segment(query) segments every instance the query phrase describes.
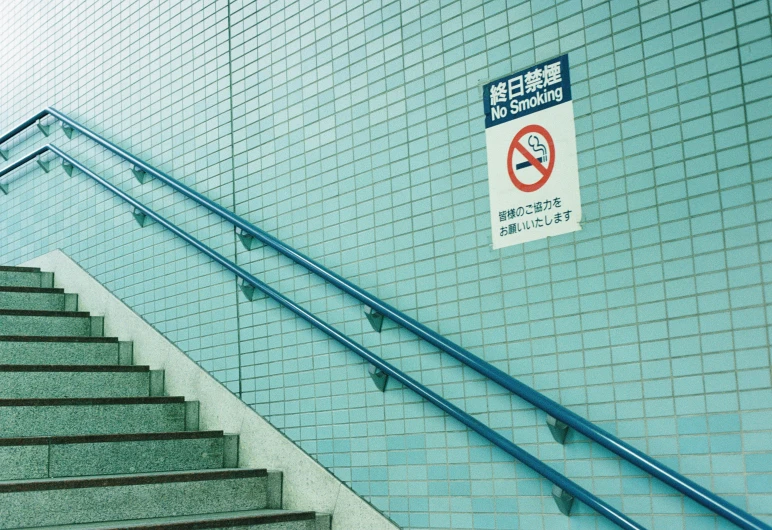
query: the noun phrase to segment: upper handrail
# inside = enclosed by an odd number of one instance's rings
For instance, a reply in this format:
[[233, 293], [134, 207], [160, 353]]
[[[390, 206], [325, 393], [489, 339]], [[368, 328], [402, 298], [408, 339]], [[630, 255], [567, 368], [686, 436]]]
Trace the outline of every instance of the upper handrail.
[[51, 152], [70, 165], [70, 169], [76, 168], [107, 189], [202, 252], [250, 285], [293, 312], [402, 384], [499, 447], [558, 487], [622, 528], [628, 530], [646, 530], [645, 528], [524, 450], [509, 440], [426, 387], [335, 328], [240, 267], [101, 177], [75, 159], [52, 144], [48, 144], [31, 152], [18, 161], [0, 171], [0, 178], [17, 168], [47, 152]]
[[0, 137], [0, 146], [8, 140], [20, 133], [46, 116], [49, 115], [49, 109], [44, 109], [33, 116], [27, 120], [21, 123]]
[[250, 223], [241, 217], [214, 202], [170, 176], [124, 150], [52, 107], [48, 107], [0, 137], [0, 145], [47, 115], [54, 117], [145, 172], [152, 175], [250, 235], [318, 275], [348, 294], [382, 314], [533, 405], [661, 481], [745, 530], [772, 530], [769, 526], [710, 491], [537, 391], [434, 331], [390, 305]]

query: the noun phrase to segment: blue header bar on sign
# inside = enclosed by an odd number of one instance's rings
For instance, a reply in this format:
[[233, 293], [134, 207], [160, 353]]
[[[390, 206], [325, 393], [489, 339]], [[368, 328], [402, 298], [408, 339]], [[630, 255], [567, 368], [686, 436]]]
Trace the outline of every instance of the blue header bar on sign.
[[485, 85], [484, 92], [485, 126], [489, 128], [571, 100], [568, 54], [559, 57], [549, 60]]

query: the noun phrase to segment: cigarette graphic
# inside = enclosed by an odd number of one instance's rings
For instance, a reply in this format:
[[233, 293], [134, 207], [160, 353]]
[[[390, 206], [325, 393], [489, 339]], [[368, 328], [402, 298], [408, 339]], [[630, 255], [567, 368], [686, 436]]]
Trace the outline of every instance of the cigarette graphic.
[[[542, 152], [543, 155], [535, 157], [539, 162], [544, 163], [548, 161], [548, 152], [546, 148], [539, 140], [535, 135], [530, 135], [528, 141], [529, 144], [534, 152]], [[515, 165], [515, 170], [522, 169], [528, 167], [532, 165], [530, 161], [526, 161]]]

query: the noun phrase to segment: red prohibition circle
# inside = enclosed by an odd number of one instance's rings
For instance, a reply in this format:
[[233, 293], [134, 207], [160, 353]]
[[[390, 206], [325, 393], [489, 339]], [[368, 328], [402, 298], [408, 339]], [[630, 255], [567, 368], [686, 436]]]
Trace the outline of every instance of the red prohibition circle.
[[[518, 132], [513, 139], [508, 150], [507, 161], [507, 168], [510, 179], [515, 187], [524, 192], [534, 192], [541, 188], [549, 179], [553, 170], [556, 156], [553, 139], [546, 129], [536, 124], [532, 124], [525, 127]], [[520, 139], [528, 133], [537, 133], [543, 136], [547, 142], [550, 154], [548, 165], [545, 169], [543, 164], [538, 160], [520, 143]], [[526, 184], [520, 181], [515, 174], [513, 163], [513, 155], [516, 148], [536, 170], [537, 169], [543, 176], [536, 182], [532, 184]]]

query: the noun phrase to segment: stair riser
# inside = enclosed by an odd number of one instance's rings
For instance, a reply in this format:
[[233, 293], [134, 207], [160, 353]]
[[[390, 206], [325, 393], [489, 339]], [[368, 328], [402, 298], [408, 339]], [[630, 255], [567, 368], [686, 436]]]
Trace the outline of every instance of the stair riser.
[[0, 372], [0, 399], [51, 398], [84, 398], [117, 397], [148, 397], [150, 386], [150, 372]]
[[22, 287], [53, 288], [53, 273], [34, 272], [0, 271], [0, 286], [9, 287]]
[[138, 513], [147, 518], [154, 517], [201, 514], [266, 508], [268, 501], [268, 477], [263, 477], [137, 485], [5, 493], [0, 493], [0, 504], [3, 516], [0, 522], [1, 529], [98, 522], [137, 518]]
[[31, 342], [0, 341], [0, 364], [35, 365], [51, 364], [58, 365], [106, 365], [129, 364], [131, 362], [122, 362], [120, 355], [120, 343]]
[[207, 469], [219, 469], [223, 467], [223, 454], [224, 446], [223, 437], [185, 440], [162, 440], [158, 441], [60, 445], [51, 447], [51, 477], [60, 477], [180, 471]]
[[186, 431], [186, 407], [184, 403], [165, 403], [160, 404], [32, 406], [0, 407], [0, 432], [4, 438], [38, 436], [54, 436], [164, 432]]
[[[48, 470], [48, 446], [40, 445], [34, 445], [32, 446], [0, 446], [0, 481], [47, 478]], [[3, 512], [0, 507], [0, 514]]]
[[21, 446], [0, 446], [0, 481], [141, 473], [184, 471], [203, 469], [218, 469], [223, 467], [224, 441], [222, 437], [196, 439], [131, 441]]
[[0, 315], [0, 335], [21, 336], [61, 336], [84, 337], [101, 337], [103, 333], [103, 317], [68, 317], [46, 316], [14, 315]]
[[13, 309], [43, 311], [77, 311], [77, 295], [71, 295], [48, 293], [40, 293], [8, 292], [0, 291], [0, 309]]

